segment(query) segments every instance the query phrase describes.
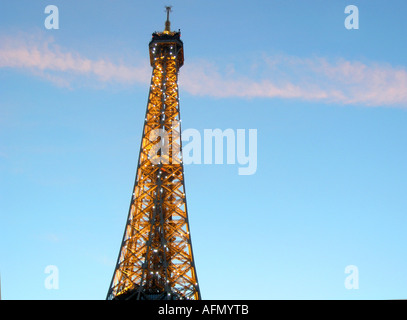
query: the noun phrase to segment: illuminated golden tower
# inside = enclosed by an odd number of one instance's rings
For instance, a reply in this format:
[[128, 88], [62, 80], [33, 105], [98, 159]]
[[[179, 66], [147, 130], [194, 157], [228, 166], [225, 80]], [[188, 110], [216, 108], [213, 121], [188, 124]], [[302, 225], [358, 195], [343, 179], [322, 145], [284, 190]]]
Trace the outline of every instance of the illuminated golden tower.
[[180, 120], [178, 86], [178, 72], [184, 61], [183, 43], [180, 39], [180, 32], [170, 31], [169, 13], [172, 7], [166, 7], [167, 15], [164, 32], [154, 32], [149, 46], [150, 62], [153, 69], [135, 183], [124, 234], [116, 266], [106, 299], [125, 299], [156, 300], [201, 299], [193, 256], [189, 226], [185, 193], [184, 172], [181, 154]]

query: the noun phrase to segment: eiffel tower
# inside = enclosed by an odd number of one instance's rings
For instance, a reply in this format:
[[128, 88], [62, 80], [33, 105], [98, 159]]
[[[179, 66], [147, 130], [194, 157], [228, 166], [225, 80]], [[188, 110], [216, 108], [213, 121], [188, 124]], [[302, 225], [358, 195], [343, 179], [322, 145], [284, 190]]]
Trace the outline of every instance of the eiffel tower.
[[201, 299], [193, 255], [190, 235], [185, 192], [184, 171], [182, 160], [182, 153], [178, 84], [178, 72], [184, 62], [183, 43], [180, 38], [180, 32], [171, 31], [169, 16], [172, 7], [166, 7], [167, 17], [164, 32], [154, 32], [149, 46], [150, 62], [153, 69], [136, 176], [128, 217], [116, 266], [107, 296], [107, 300], [197, 300]]

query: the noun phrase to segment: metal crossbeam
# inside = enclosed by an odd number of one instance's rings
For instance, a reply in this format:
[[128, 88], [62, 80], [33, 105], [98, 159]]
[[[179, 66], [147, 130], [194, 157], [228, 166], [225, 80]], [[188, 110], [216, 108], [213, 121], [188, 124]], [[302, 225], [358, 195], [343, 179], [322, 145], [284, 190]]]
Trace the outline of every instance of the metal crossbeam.
[[[185, 193], [184, 171], [181, 156], [180, 118], [178, 90], [178, 72], [183, 63], [183, 47], [179, 32], [172, 32], [166, 28], [164, 32], [154, 33], [150, 46], [150, 59], [153, 69], [135, 183], [125, 230], [119, 255], [107, 299], [201, 299], [192, 250]], [[162, 136], [156, 135], [158, 129], [166, 133], [166, 149], [156, 147], [163, 145]], [[169, 26], [169, 7], [167, 7], [167, 21]]]

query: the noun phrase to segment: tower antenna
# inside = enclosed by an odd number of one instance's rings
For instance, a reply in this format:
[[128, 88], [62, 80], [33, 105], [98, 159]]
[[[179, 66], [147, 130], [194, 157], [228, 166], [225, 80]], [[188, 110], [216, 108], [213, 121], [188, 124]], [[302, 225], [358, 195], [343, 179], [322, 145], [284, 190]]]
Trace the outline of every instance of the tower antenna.
[[165, 31], [170, 32], [171, 30], [170, 31], [170, 26], [169, 13], [172, 12], [172, 6], [165, 6], [165, 7], [167, 14], [167, 19], [165, 23]]

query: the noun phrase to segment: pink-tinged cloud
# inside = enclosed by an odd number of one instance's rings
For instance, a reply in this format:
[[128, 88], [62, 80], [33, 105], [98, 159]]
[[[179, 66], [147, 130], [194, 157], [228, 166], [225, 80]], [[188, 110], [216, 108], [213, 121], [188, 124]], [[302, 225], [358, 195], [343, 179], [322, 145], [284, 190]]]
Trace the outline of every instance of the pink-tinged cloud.
[[[395, 67], [385, 63], [364, 63], [357, 61], [348, 61], [344, 59], [304, 58], [280, 55], [274, 56], [263, 56], [254, 61], [248, 72], [237, 72], [233, 66], [221, 71], [215, 64], [202, 60], [189, 60], [180, 71], [180, 83], [184, 92], [194, 95], [222, 98], [236, 97], [247, 98], [271, 98], [294, 99], [327, 103], [348, 104], [371, 106], [392, 106], [403, 107], [407, 105], [407, 72], [405, 67]], [[0, 68], [9, 68], [27, 71], [59, 86], [72, 87], [86, 79], [93, 84], [103, 84], [148, 85], [151, 69], [146, 58], [137, 66], [127, 63], [117, 63], [107, 58], [93, 59], [62, 48], [49, 39], [31, 39], [24, 36], [10, 38], [4, 37], [0, 38]]]
[[277, 56], [273, 57], [262, 57], [256, 64], [257, 77], [252, 71], [249, 75], [221, 72], [212, 64], [205, 62], [186, 64], [181, 75], [183, 89], [195, 95], [204, 95], [217, 97], [274, 98], [299, 99], [309, 101], [319, 101], [328, 103], [351, 104], [369, 106], [397, 106], [402, 107], [407, 106], [407, 70], [403, 67], [394, 67], [385, 63], [372, 63], [368, 64], [356, 61], [347, 61], [343, 59], [338, 59], [331, 61], [325, 58], [305, 58]]
[[107, 59], [91, 59], [83, 56], [76, 52], [70, 52], [53, 43], [51, 39], [31, 39], [23, 37], [22, 39], [14, 39], [6, 38], [0, 39], [0, 68], [12, 68], [16, 69], [27, 70], [34, 74], [52, 82], [57, 85], [62, 86], [69, 86], [76, 80], [83, 76], [90, 77], [99, 82], [138, 83], [144, 83], [148, 82], [150, 70], [145, 64], [138, 67], [115, 63]]

